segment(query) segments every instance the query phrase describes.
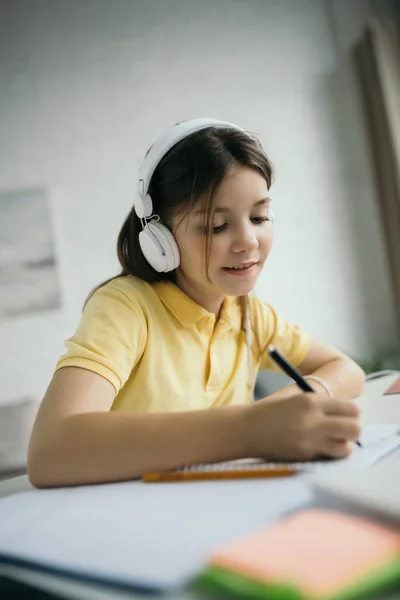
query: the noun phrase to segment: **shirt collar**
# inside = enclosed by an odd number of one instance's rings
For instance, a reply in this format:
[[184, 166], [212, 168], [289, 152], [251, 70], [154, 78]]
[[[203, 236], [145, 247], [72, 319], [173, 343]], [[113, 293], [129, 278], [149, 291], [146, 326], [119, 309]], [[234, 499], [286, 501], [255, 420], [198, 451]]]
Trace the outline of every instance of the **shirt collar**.
[[[152, 286], [162, 302], [180, 323], [185, 327], [189, 327], [204, 318], [208, 318], [212, 315], [208, 311], [193, 300], [175, 284], [171, 282], [158, 282]], [[229, 329], [240, 329], [241, 325], [241, 315], [239, 299], [235, 297], [226, 297], [220, 313], [219, 323], [223, 324]]]

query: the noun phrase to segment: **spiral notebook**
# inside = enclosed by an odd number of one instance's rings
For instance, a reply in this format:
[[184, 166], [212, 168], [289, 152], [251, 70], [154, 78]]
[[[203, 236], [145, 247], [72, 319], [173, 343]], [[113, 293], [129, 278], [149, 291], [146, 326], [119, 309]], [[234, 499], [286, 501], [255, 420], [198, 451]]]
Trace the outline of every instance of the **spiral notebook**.
[[211, 463], [192, 465], [168, 471], [146, 473], [142, 479], [147, 483], [229, 479], [277, 477], [282, 477], [323, 470], [350, 467], [357, 468], [371, 465], [400, 445], [400, 425], [381, 425], [365, 425], [361, 438], [361, 448], [355, 445], [352, 453], [348, 458], [340, 460], [324, 459], [307, 462], [267, 462], [262, 459], [254, 458], [234, 460], [225, 462]]

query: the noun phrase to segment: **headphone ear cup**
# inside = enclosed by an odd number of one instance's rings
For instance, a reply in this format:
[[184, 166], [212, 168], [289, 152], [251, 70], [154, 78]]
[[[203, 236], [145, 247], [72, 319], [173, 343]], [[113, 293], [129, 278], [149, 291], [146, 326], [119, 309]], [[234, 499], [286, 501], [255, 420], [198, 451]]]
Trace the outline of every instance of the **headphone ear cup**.
[[139, 241], [142, 252], [148, 263], [158, 272], [170, 272], [179, 266], [180, 260], [179, 250], [175, 239], [169, 229], [160, 223], [148, 223], [144, 229], [139, 234]]
[[159, 222], [155, 222], [149, 224], [153, 233], [154, 233], [159, 241], [163, 247], [165, 252], [165, 258], [167, 262], [165, 272], [171, 271], [178, 267], [180, 263], [180, 255], [178, 247], [175, 239], [172, 233], [166, 226]]
[[175, 269], [179, 266], [180, 262], [180, 254], [178, 246], [176, 241], [171, 231], [163, 224], [158, 222], [153, 225], [157, 229], [157, 233], [160, 233], [165, 236], [165, 241], [168, 248], [167, 255], [169, 262], [169, 270], [171, 271]]

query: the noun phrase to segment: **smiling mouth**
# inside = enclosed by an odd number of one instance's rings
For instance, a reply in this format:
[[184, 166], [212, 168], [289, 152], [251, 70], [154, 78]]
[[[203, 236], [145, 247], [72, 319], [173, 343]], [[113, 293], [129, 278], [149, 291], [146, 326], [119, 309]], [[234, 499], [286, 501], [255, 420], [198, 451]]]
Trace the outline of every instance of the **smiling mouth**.
[[257, 264], [257, 262], [253, 262], [255, 261], [251, 262], [245, 263], [244, 264], [231, 267], [223, 267], [223, 270], [232, 271], [232, 270], [237, 271], [244, 271], [249, 269], [253, 266]]

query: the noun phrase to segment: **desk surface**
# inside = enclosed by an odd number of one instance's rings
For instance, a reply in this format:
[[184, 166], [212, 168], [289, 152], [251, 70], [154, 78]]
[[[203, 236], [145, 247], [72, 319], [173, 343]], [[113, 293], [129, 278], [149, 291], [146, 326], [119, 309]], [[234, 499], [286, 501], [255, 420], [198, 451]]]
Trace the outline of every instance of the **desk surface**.
[[[152, 600], [153, 596], [148, 594], [144, 595], [133, 592], [125, 592], [106, 589], [92, 585], [79, 583], [56, 576], [32, 572], [28, 570], [7, 567], [7, 574], [14, 575], [19, 579], [45, 590], [53, 591], [62, 597], [83, 600], [121, 600], [127, 598]], [[356, 402], [360, 406], [363, 423], [400, 423], [400, 395], [383, 396], [384, 393], [397, 377], [392, 375], [369, 382], [364, 393]], [[0, 482], [0, 497], [6, 496], [32, 489], [26, 476]], [[178, 595], [174, 594], [174, 600], [204, 600], [204, 596], [188, 590], [184, 590]], [[394, 600], [399, 598], [399, 591], [380, 596], [380, 600]], [[384, 460], [396, 461], [400, 465], [400, 450]], [[153, 597], [160, 600], [160, 594]]]

